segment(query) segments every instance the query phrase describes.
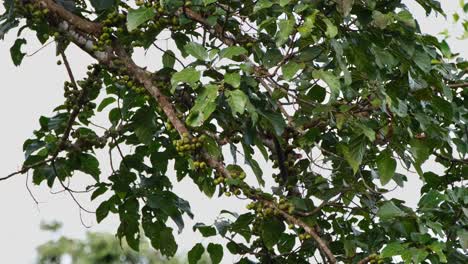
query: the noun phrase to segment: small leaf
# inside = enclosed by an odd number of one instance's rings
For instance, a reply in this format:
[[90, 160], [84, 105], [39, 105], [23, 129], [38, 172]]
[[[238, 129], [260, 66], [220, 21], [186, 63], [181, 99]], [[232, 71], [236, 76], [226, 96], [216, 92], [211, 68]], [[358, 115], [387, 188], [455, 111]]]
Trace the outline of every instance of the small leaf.
[[27, 42], [25, 39], [21, 38], [15, 41], [14, 45], [10, 48], [10, 52], [12, 60], [15, 66], [19, 66], [21, 63], [23, 59], [26, 54], [21, 51], [22, 44], [23, 45], [27, 43]]
[[209, 253], [212, 264], [219, 264], [221, 261], [223, 257], [223, 248], [221, 245], [217, 244], [210, 243], [207, 248], [208, 253]]
[[283, 79], [288, 80], [292, 79], [299, 70], [304, 68], [304, 64], [302, 62], [301, 64], [291, 61], [286, 64], [282, 66]]
[[186, 52], [194, 57], [199, 60], [204, 61], [205, 61], [208, 56], [208, 54], [205, 48], [205, 47], [200, 44], [194, 42], [190, 42], [185, 45], [184, 48]]
[[175, 57], [176, 59], [174, 52], [170, 50], [166, 50], [163, 55], [162, 59], [163, 65], [166, 68], [173, 68], [175, 63]]
[[391, 201], [387, 201], [389, 202], [385, 202], [379, 209], [377, 213], [377, 216], [379, 216], [381, 220], [385, 221], [386, 220], [394, 220], [394, 218], [399, 217], [407, 215]]
[[335, 37], [338, 33], [338, 29], [328, 18], [324, 18], [323, 20], [326, 25], [327, 28], [325, 33], [328, 38], [331, 39]]
[[98, 112], [100, 112], [104, 110], [104, 108], [115, 102], [117, 100], [113, 97], [110, 97], [103, 99], [97, 109]]
[[188, 258], [189, 264], [196, 264], [201, 258], [205, 250], [202, 244], [201, 243], [197, 243], [188, 253]]
[[387, 150], [383, 152], [377, 157], [376, 163], [377, 161], [377, 167], [379, 172], [380, 180], [382, 185], [386, 185], [393, 177], [395, 174], [395, 172], [397, 164], [395, 160], [393, 158], [390, 151], [388, 150]]
[[340, 145], [339, 148], [340, 148], [343, 155], [346, 160], [350, 165], [353, 170], [354, 174], [356, 174], [362, 162], [366, 148], [366, 143], [365, 139], [361, 136], [350, 141], [351, 142], [347, 145]]
[[148, 8], [144, 6], [141, 7], [137, 9], [129, 9], [127, 17], [127, 27], [128, 31], [132, 31], [134, 30], [147, 21], [151, 19], [155, 16], [155, 13], [153, 8]]
[[222, 59], [223, 58], [231, 59], [236, 56], [247, 54], [247, 50], [245, 48], [237, 46], [231, 46], [220, 51], [219, 55]]

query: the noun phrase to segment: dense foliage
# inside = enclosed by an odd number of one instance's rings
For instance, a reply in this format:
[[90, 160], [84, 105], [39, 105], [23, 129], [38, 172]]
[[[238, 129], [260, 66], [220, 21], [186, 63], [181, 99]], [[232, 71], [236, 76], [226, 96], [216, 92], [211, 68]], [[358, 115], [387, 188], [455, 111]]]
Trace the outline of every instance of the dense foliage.
[[[180, 231], [184, 226], [183, 216], [195, 217], [183, 195], [172, 192], [172, 185], [189, 176], [202, 192], [213, 199], [219, 194], [252, 200], [247, 213], [226, 212], [212, 225], [208, 223], [193, 226], [205, 237], [217, 236], [228, 244], [196, 244], [187, 256], [195, 264], [206, 251], [214, 264], [221, 262], [226, 249], [240, 257], [239, 263], [390, 263], [402, 260], [406, 263], [467, 263], [468, 231], [466, 179], [468, 175], [468, 115], [467, 62], [451, 52], [446, 42], [420, 32], [418, 23], [400, 0], [261, 0], [255, 1], [195, 0], [81, 1], [59, 0], [5, 0], [6, 11], [0, 18], [0, 37], [13, 27], [20, 27], [17, 40], [11, 49], [13, 64], [20, 65], [25, 54], [20, 50], [28, 41], [20, 36], [24, 28], [32, 29], [43, 44], [52, 39], [57, 43], [57, 54], [69, 73], [70, 81], [64, 84], [65, 103], [56, 107], [54, 116], [39, 118], [40, 126], [23, 145], [26, 159], [22, 170], [5, 178], [33, 170], [33, 183], [61, 184], [67, 192], [74, 193], [63, 183], [80, 171], [95, 177], [91, 199], [106, 194], [109, 198], [99, 205], [96, 214], [98, 223], [110, 214], [117, 214], [122, 221], [116, 235], [137, 251], [142, 233], [151, 240], [152, 246], [166, 256], [173, 256], [177, 250], [172, 222]], [[405, 188], [409, 171], [414, 169], [423, 183], [418, 208], [409, 208], [402, 200], [385, 198], [387, 193]], [[75, 80], [66, 56], [67, 47], [75, 44], [96, 60], [84, 80]], [[135, 64], [131, 55], [139, 48], [162, 54], [154, 72]], [[120, 156], [120, 164], [110, 164], [113, 175], [102, 175], [100, 168], [107, 160], [97, 161], [96, 149], [106, 149], [110, 155]], [[107, 110], [111, 126], [103, 130], [90, 124], [94, 115]], [[415, 0], [428, 12], [444, 14], [436, 0]], [[438, 174], [423, 165], [430, 159], [445, 170]], [[274, 169], [259, 166], [258, 159], [267, 159]], [[462, 11], [458, 18], [467, 30], [468, 24]], [[226, 162], [226, 150], [231, 151], [232, 165]], [[277, 182], [272, 189], [264, 186], [273, 179]], [[159, 46], [160, 39], [168, 42], [166, 49]], [[468, 5], [460, 1], [461, 7], [468, 12]]]

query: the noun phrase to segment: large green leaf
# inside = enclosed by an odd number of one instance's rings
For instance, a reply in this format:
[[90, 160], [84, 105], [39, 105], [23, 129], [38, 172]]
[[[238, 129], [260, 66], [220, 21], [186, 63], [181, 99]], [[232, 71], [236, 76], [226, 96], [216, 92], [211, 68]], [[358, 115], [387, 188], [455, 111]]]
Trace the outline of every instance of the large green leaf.
[[385, 202], [382, 206], [380, 206], [378, 211], [377, 214], [380, 218], [380, 219], [384, 221], [393, 220], [398, 217], [405, 216], [406, 214], [392, 202], [391, 201], [387, 201], [389, 202]]
[[153, 8], [148, 8], [144, 6], [141, 7], [137, 9], [131, 9], [128, 11], [127, 20], [127, 27], [128, 31], [132, 31], [134, 30], [144, 23], [151, 19], [155, 16], [155, 12]]
[[216, 105], [215, 101], [218, 95], [218, 86], [214, 85], [207, 85], [202, 88], [200, 93], [197, 98], [194, 105], [190, 111], [189, 115], [187, 118], [186, 123], [191, 126], [195, 127], [200, 126], [205, 122], [216, 109]]
[[314, 78], [323, 80], [328, 86], [330, 88], [331, 94], [331, 101], [334, 101], [339, 95], [341, 90], [341, 86], [339, 78], [332, 73], [327, 71], [321, 70], [317, 70], [313, 72], [313, 76]]
[[176, 73], [174, 73], [171, 79], [171, 83], [173, 87], [178, 84], [182, 82], [183, 83], [187, 83], [193, 86], [200, 80], [201, 75], [199, 71], [192, 67], [188, 67]]
[[246, 94], [241, 90], [237, 89], [237, 90], [230, 91], [226, 91], [227, 99], [228, 103], [232, 110], [232, 114], [235, 116], [238, 112], [241, 116], [243, 114], [246, 108], [246, 105], [249, 100]]
[[271, 217], [266, 219], [263, 223], [262, 230], [262, 238], [263, 242], [268, 249], [272, 249], [279, 241], [281, 237], [282, 233], [285, 229], [283, 222], [278, 219], [279, 218], [273, 217]]
[[194, 57], [199, 60], [203, 61], [207, 59], [208, 55], [208, 53], [203, 45], [193, 42], [192, 42], [185, 44], [184, 48], [186, 52]]
[[276, 45], [279, 47], [286, 43], [294, 29], [295, 23], [295, 19], [291, 17], [292, 18], [280, 20], [278, 23], [279, 30], [276, 36]]

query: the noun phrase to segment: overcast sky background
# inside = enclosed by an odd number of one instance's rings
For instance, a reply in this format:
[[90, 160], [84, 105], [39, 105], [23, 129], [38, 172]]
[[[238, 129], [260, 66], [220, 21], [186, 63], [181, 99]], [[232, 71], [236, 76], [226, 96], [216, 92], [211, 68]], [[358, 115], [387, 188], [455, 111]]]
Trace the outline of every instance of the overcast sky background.
[[[16, 31], [6, 35], [5, 41], [0, 41], [0, 87], [3, 93], [0, 97], [0, 158], [0, 176], [4, 176], [20, 168], [23, 161], [22, 143], [31, 136], [33, 130], [39, 127], [38, 120], [41, 115], [50, 116], [54, 107], [63, 101], [62, 83], [68, 79], [64, 67], [56, 65], [55, 45], [50, 45], [31, 57], [26, 57], [20, 67], [15, 67], [11, 61], [9, 49], [16, 39]], [[26, 176], [22, 175], [0, 183], [0, 263], [33, 263], [37, 246], [55, 237], [38, 229], [41, 221], [57, 220], [64, 223], [64, 227], [59, 234], [82, 239], [87, 231], [104, 231], [115, 233], [118, 223], [117, 217], [110, 217], [98, 225], [95, 221], [95, 216], [83, 213], [83, 221], [93, 228], [87, 229], [81, 223], [78, 208], [67, 193], [52, 195], [46, 186], [29, 186], [40, 205], [34, 203], [25, 186]], [[235, 211], [242, 211], [245, 204], [233, 198], [221, 198], [209, 199], [199, 194], [191, 180], [186, 180], [175, 186], [175, 192], [185, 199], [190, 201], [196, 220], [187, 223], [184, 231], [177, 239], [179, 243], [179, 254], [189, 250], [202, 237], [192, 232], [191, 227], [195, 222], [213, 223], [221, 209], [229, 209]], [[461, 26], [455, 26], [441, 17], [425, 17], [424, 10], [417, 5], [414, 0], [407, 0], [408, 5], [419, 21], [422, 31], [431, 34], [437, 34], [448, 28], [454, 37], [449, 39], [453, 52], [460, 52], [464, 58], [468, 57], [468, 41], [455, 38], [463, 33]], [[66, 52], [77, 78], [84, 76], [87, 65], [93, 61], [85, 54], [73, 47]], [[399, 198], [406, 200], [410, 205], [414, 205], [419, 196], [419, 184], [416, 176], [411, 179], [406, 189], [393, 194]], [[160, 62], [160, 53], [149, 53], [145, 58], [141, 53], [136, 58], [140, 65], [151, 65], [156, 68]], [[460, 10], [457, 0], [443, 0], [443, 6], [450, 18], [453, 13]], [[90, 176], [80, 174], [74, 178], [72, 186], [78, 188], [92, 182]], [[26, 34], [29, 43], [25, 50], [29, 54], [37, 50], [40, 46], [31, 34]], [[77, 197], [83, 205], [92, 211], [99, 203], [89, 203], [89, 194]], [[108, 175], [109, 169], [106, 163], [101, 163], [102, 175]], [[225, 257], [223, 263], [233, 263], [233, 257]], [[425, 169], [439, 170], [434, 165], [429, 163]], [[105, 125], [105, 118], [101, 118], [98, 122]], [[1, 14], [4, 7], [0, 7]]]

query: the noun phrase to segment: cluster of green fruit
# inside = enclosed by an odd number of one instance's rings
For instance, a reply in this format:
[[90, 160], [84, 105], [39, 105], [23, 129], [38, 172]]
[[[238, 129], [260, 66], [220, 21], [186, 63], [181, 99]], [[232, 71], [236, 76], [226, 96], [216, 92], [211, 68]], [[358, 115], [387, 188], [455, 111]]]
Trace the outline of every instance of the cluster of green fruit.
[[[244, 180], [246, 177], [246, 173], [242, 171], [230, 171], [230, 175], [233, 179], [237, 179]], [[217, 185], [221, 184], [221, 183], [225, 182], [225, 177], [224, 177], [221, 175], [218, 176], [218, 177], [214, 179], [214, 183]]]
[[293, 213], [295, 209], [294, 205], [290, 202], [286, 201], [288, 200], [284, 198], [280, 198], [278, 205], [278, 208], [281, 210], [286, 211], [290, 214], [292, 214]]
[[[109, 14], [108, 14], [106, 18], [102, 23], [103, 24], [102, 33], [99, 38], [97, 42], [93, 47], [93, 51], [104, 51], [106, 46], [110, 46], [112, 43], [111, 36], [115, 33], [125, 33], [125, 26], [126, 16], [115, 11]], [[114, 27], [116, 28], [114, 31]]]
[[250, 203], [245, 207], [249, 210], [254, 210], [259, 217], [265, 217], [273, 215], [278, 215], [279, 211], [259, 201], [256, 202], [252, 202]]
[[206, 137], [205, 135], [201, 135], [200, 137], [196, 137], [190, 138], [188, 134], [189, 133], [184, 133], [181, 139], [179, 140], [174, 140], [173, 143], [179, 155], [183, 156], [187, 154], [191, 154], [195, 151], [199, 149], [203, 146], [203, 142], [205, 141]]
[[227, 197], [231, 197], [233, 194], [237, 196], [241, 195], [242, 194], [242, 190], [239, 188], [235, 187], [231, 187], [229, 191], [226, 191], [223, 187], [222, 191]]
[[372, 254], [369, 256], [369, 260], [368, 263], [373, 264], [380, 264], [384, 263], [384, 260], [379, 256], [381, 255], [376, 254]]
[[[190, 23], [184, 24], [186, 25], [181, 25], [180, 16], [172, 14], [166, 10], [164, 6], [159, 1], [153, 0], [146, 0], [148, 1], [141, 0], [137, 0], [136, 3], [137, 6], [143, 6], [147, 8], [152, 8], [156, 13], [154, 19], [147, 22], [140, 27], [140, 31], [135, 31], [130, 32], [133, 34], [138, 34], [143, 37], [144, 33], [143, 28], [147, 31], [155, 30], [156, 31], [160, 31], [169, 27], [171, 27], [175, 30], [178, 30], [182, 28], [182, 26], [194, 26]], [[188, 7], [192, 5], [192, 1], [185, 1], [184, 6]], [[139, 44], [135, 41], [132, 45], [134, 46]]]
[[198, 170], [203, 170], [207, 168], [207, 166], [206, 162], [202, 161], [194, 161], [193, 164], [194, 168]]
[[124, 71], [121, 76], [115, 75], [117, 76], [112, 77], [112, 81], [126, 87], [134, 92], [139, 95], [143, 95], [145, 100], [148, 101], [152, 98], [148, 95], [148, 94], [145, 88], [140, 85], [135, 81], [131, 79]]
[[312, 238], [310, 234], [306, 233], [302, 233], [298, 235], [299, 240], [300, 240], [302, 241], [307, 240]]
[[35, 3], [32, 3], [24, 4], [19, 0], [15, 0], [16, 4], [16, 11], [26, 17], [24, 18], [31, 19], [32, 24], [39, 24], [43, 22], [44, 21], [44, 17], [50, 12], [49, 9], [45, 8], [41, 8], [41, 6]]
[[[292, 151], [291, 147], [286, 150], [285, 156], [286, 160], [284, 161], [282, 165], [283, 165], [286, 171], [288, 176], [288, 180], [291, 180], [295, 179], [297, 177], [293, 177], [291, 176], [296, 176], [300, 173], [300, 169], [296, 167], [295, 166], [296, 161], [297, 159], [296, 154]], [[273, 174], [273, 177], [275, 181], [276, 182], [283, 185], [288, 184], [292, 183], [289, 181], [287, 183], [283, 182], [283, 176], [282, 178], [280, 174]], [[273, 168], [280, 168], [280, 165], [277, 157], [271, 156], [270, 156], [273, 161]]]
[[100, 148], [101, 149], [105, 147], [107, 143], [107, 139], [105, 137], [101, 138], [96, 135], [93, 133], [83, 133], [85, 134], [80, 133], [80, 130], [76, 130], [71, 133], [72, 138], [76, 139], [81, 151], [84, 151], [90, 149], [96, 148]]
[[89, 91], [93, 91], [98, 90], [102, 87], [102, 81], [100, 77], [101, 70], [99, 65], [89, 65], [88, 68], [87, 77], [81, 81], [77, 81], [77, 84], [83, 89], [79, 90], [74, 84], [67, 81], [64, 84], [64, 96], [66, 100], [64, 104], [68, 111], [72, 110], [77, 111], [81, 109], [85, 112], [92, 112], [92, 110], [96, 108], [96, 104], [90, 100], [87, 96]]

